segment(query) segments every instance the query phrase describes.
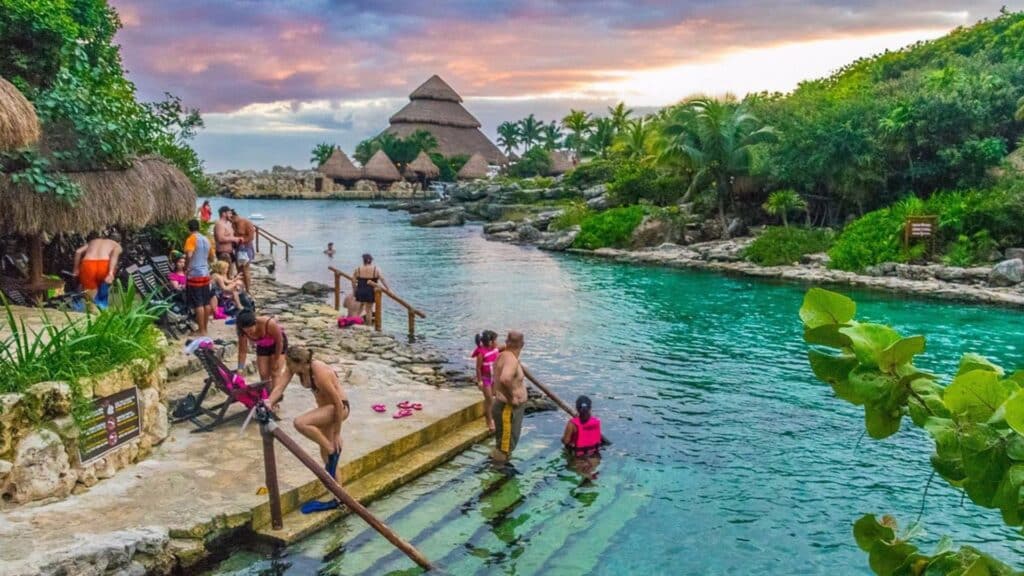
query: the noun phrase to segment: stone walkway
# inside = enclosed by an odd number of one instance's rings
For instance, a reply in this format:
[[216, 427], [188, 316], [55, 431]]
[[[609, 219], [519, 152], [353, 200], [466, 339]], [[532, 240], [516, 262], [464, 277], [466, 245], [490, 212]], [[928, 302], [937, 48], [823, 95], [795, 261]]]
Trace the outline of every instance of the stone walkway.
[[[249, 524], [254, 508], [266, 503], [266, 496], [256, 493], [264, 484], [261, 445], [257, 426], [252, 425], [241, 434], [238, 419], [207, 434], [191, 434], [191, 423], [175, 425], [169, 438], [155, 450], [152, 457], [81, 494], [56, 503], [24, 506], [0, 512], [0, 575], [134, 573], [169, 570], [178, 557], [203, 554], [217, 539]], [[345, 443], [342, 466], [480, 402], [481, 398], [475, 387], [439, 388], [446, 380], [443, 357], [418, 345], [410, 345], [362, 327], [339, 330], [334, 324], [335, 313], [317, 298], [264, 278], [257, 281], [255, 293], [261, 312], [275, 314], [285, 327], [293, 344], [313, 345], [318, 357], [336, 367], [349, 394], [353, 412], [343, 428]], [[291, 419], [314, 406], [313, 396], [294, 382], [282, 402], [283, 428], [314, 455], [316, 447], [295, 432]], [[308, 484], [313, 475], [291, 456], [278, 449], [278, 468], [282, 491]], [[392, 407], [401, 400], [423, 402], [423, 411], [399, 420], [371, 411], [369, 405], [380, 402]], [[170, 397], [200, 390], [203, 377], [194, 374], [180, 378], [169, 388]], [[232, 330], [218, 323], [213, 336], [229, 336]]]

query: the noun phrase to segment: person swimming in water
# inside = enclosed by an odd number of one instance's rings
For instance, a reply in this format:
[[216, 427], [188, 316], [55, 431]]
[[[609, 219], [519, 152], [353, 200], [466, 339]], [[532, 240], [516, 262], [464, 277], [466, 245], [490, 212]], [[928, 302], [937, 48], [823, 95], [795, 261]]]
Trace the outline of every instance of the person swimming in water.
[[589, 397], [582, 395], [577, 398], [575, 403], [577, 415], [568, 422], [563, 433], [562, 442], [571, 458], [571, 464], [578, 472], [591, 480], [596, 479], [596, 468], [601, 459], [600, 448], [602, 444], [601, 424], [600, 419], [592, 415], [592, 403]]

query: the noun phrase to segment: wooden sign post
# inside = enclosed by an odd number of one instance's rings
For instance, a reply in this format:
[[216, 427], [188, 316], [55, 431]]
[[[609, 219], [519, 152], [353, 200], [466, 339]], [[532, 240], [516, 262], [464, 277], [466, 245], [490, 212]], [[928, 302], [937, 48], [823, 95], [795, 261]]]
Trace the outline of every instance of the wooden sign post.
[[924, 242], [926, 247], [926, 252], [929, 259], [934, 256], [936, 249], [936, 241], [938, 229], [938, 216], [912, 216], [906, 218], [903, 238], [904, 250], [909, 250], [912, 243], [919, 242]]

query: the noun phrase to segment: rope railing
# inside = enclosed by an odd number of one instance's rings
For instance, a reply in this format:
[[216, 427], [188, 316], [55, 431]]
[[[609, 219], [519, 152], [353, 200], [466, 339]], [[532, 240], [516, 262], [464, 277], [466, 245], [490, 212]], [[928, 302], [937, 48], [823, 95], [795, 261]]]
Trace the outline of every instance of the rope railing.
[[273, 255], [276, 244], [281, 243], [285, 248], [285, 258], [288, 262], [290, 255], [290, 249], [293, 245], [259, 226], [255, 226], [256, 231], [255, 246], [256, 251], [260, 253], [260, 238], [263, 237], [269, 245], [269, 254]]
[[[382, 328], [382, 294], [387, 296], [406, 309], [408, 322], [408, 333], [410, 338], [414, 338], [416, 317], [426, 318], [425, 313], [413, 306], [390, 290], [371, 281], [370, 283], [374, 288], [374, 308], [373, 317], [375, 330], [379, 332]], [[334, 267], [327, 267], [334, 274], [334, 304], [335, 310], [340, 311], [341, 305], [341, 279], [344, 278], [351, 283], [356, 282], [353, 276]]]

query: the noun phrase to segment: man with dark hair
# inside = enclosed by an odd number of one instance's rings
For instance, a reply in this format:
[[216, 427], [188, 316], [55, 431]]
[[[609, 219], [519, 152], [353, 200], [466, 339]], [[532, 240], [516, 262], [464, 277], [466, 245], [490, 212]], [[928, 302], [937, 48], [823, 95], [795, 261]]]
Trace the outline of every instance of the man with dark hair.
[[198, 327], [198, 336], [206, 336], [208, 319], [213, 315], [212, 294], [210, 287], [210, 262], [215, 255], [209, 240], [199, 232], [200, 226], [198, 220], [193, 219], [188, 222], [189, 236], [185, 243], [186, 264], [186, 302], [194, 310]]
[[246, 291], [250, 291], [250, 264], [255, 256], [255, 250], [254, 245], [256, 233], [256, 227], [251, 221], [238, 215], [237, 211], [232, 209], [230, 218], [233, 228], [233, 233], [238, 243], [236, 250], [236, 267], [238, 271], [242, 276]]
[[114, 238], [103, 238], [99, 234], [91, 233], [87, 238], [87, 243], [74, 252], [73, 273], [92, 304], [101, 309], [106, 309], [108, 305], [109, 289], [114, 280], [117, 270], [119, 258], [122, 252], [122, 247]]
[[238, 240], [235, 236], [233, 226], [231, 221], [232, 209], [227, 206], [221, 206], [218, 210], [218, 219], [214, 225], [214, 239], [216, 246], [216, 254], [218, 258], [222, 256], [226, 255], [229, 263], [234, 265], [236, 255], [235, 246]]
[[519, 441], [527, 396], [527, 392], [524, 383], [524, 374], [520, 362], [520, 356], [525, 344], [524, 334], [517, 331], [510, 331], [506, 338], [505, 347], [495, 363], [492, 374], [495, 398], [492, 407], [492, 414], [495, 424], [496, 449], [491, 455], [496, 462], [507, 462]]

